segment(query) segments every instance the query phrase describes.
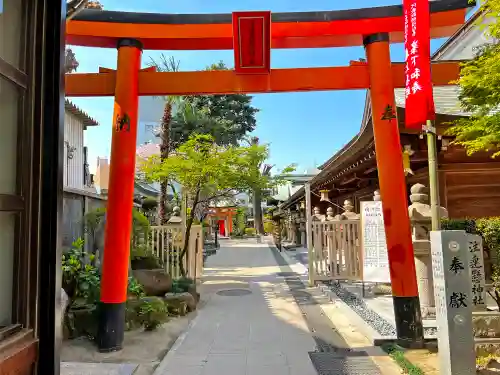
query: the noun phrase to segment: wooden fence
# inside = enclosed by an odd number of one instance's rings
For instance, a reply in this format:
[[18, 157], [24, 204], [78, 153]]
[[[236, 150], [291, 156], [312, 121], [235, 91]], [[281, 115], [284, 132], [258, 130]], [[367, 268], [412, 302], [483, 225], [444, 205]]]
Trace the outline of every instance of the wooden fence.
[[362, 253], [360, 220], [335, 220], [333, 221], [313, 221], [313, 249], [312, 253], [313, 261], [313, 279], [316, 281], [333, 280], [362, 280]]
[[[154, 255], [159, 258], [165, 270], [171, 275], [173, 279], [177, 279], [182, 276], [180, 260], [184, 245], [184, 234], [185, 230], [182, 224], [169, 224], [162, 226], [152, 226], [147, 245]], [[203, 231], [201, 225], [193, 225], [190, 232], [189, 245], [186, 253], [183, 258], [182, 264], [187, 277], [195, 279], [200, 278], [203, 272]]]

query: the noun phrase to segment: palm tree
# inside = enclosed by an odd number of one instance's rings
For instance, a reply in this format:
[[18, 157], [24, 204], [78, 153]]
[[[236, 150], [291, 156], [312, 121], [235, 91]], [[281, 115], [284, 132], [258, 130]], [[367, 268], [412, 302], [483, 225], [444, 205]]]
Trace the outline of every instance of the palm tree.
[[[160, 148], [160, 158], [162, 161], [166, 159], [171, 151], [170, 129], [172, 118], [173, 107], [181, 98], [177, 96], [168, 96], [163, 98], [165, 102], [164, 110], [159, 131], [159, 135], [161, 139]], [[160, 192], [158, 202], [158, 216], [159, 224], [162, 225], [166, 224], [168, 220], [167, 215], [167, 203], [168, 181], [165, 180], [160, 182]], [[152, 58], [148, 65], [156, 68], [157, 71], [162, 72], [175, 72], [179, 71], [179, 61], [171, 56], [168, 59], [163, 53], [160, 57], [160, 62], [158, 63]]]

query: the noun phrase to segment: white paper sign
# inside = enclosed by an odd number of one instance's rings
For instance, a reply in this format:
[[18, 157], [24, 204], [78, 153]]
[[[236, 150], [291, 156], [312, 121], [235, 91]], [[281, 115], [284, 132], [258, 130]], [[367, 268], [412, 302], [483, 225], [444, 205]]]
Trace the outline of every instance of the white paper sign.
[[387, 247], [385, 233], [382, 205], [382, 201], [361, 201], [361, 217], [363, 256], [363, 280], [373, 282], [390, 283], [390, 276]]

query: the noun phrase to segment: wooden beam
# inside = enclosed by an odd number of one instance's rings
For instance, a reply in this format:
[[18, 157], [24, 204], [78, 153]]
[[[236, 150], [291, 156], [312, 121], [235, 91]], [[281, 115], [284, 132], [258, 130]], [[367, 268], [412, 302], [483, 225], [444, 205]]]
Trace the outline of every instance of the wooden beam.
[[481, 162], [475, 163], [463, 163], [443, 164], [439, 166], [439, 171], [446, 171], [450, 173], [477, 173], [492, 172], [496, 170], [496, 169], [500, 169], [500, 161], [493, 160], [488, 163]]
[[375, 166], [373, 167], [368, 169], [363, 172], [364, 175], [368, 175], [368, 174], [377, 170], [377, 167]]
[[348, 184], [356, 181], [359, 180], [359, 179], [356, 174], [353, 174], [352, 176], [345, 179], [340, 182], [340, 185], [346, 185]]
[[[273, 69], [269, 75], [238, 76], [232, 70], [224, 71], [167, 72], [139, 71], [139, 96], [146, 96], [216, 94], [253, 93], [265, 93], [311, 91], [369, 89], [369, 77], [366, 65], [357, 65], [341, 67], [315, 68]], [[89, 97], [114, 96], [116, 72], [107, 69], [100, 73], [82, 73], [66, 75], [66, 97]], [[459, 76], [459, 62], [441, 62], [432, 64], [432, 77], [435, 85], [448, 85]], [[404, 64], [392, 64], [393, 81], [395, 88], [404, 88]]]
[[[231, 14], [164, 14], [105, 11], [94, 12], [87, 10], [79, 14], [66, 24], [66, 43], [72, 45], [107, 48], [115, 48], [119, 39], [125, 37], [132, 38], [140, 41], [146, 50], [233, 50], [233, 29], [231, 23]], [[378, 33], [388, 33], [392, 43], [400, 43], [404, 41], [404, 25], [402, 5], [383, 7], [319, 12], [273, 13], [270, 39], [272, 48], [317, 48], [363, 46], [363, 36]], [[465, 23], [466, 10], [470, 5], [467, 0], [431, 1], [430, 34], [432, 38], [450, 37]]]

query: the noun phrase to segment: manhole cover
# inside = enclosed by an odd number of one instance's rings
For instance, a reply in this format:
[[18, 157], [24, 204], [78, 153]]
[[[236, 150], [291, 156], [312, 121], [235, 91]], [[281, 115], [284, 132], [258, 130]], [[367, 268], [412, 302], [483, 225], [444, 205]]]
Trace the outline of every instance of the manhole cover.
[[230, 289], [226, 290], [222, 290], [217, 292], [217, 295], [224, 296], [241, 296], [248, 295], [252, 293], [250, 290], [244, 289]]
[[278, 272], [276, 275], [280, 277], [290, 277], [297, 276], [299, 275], [295, 272]]

